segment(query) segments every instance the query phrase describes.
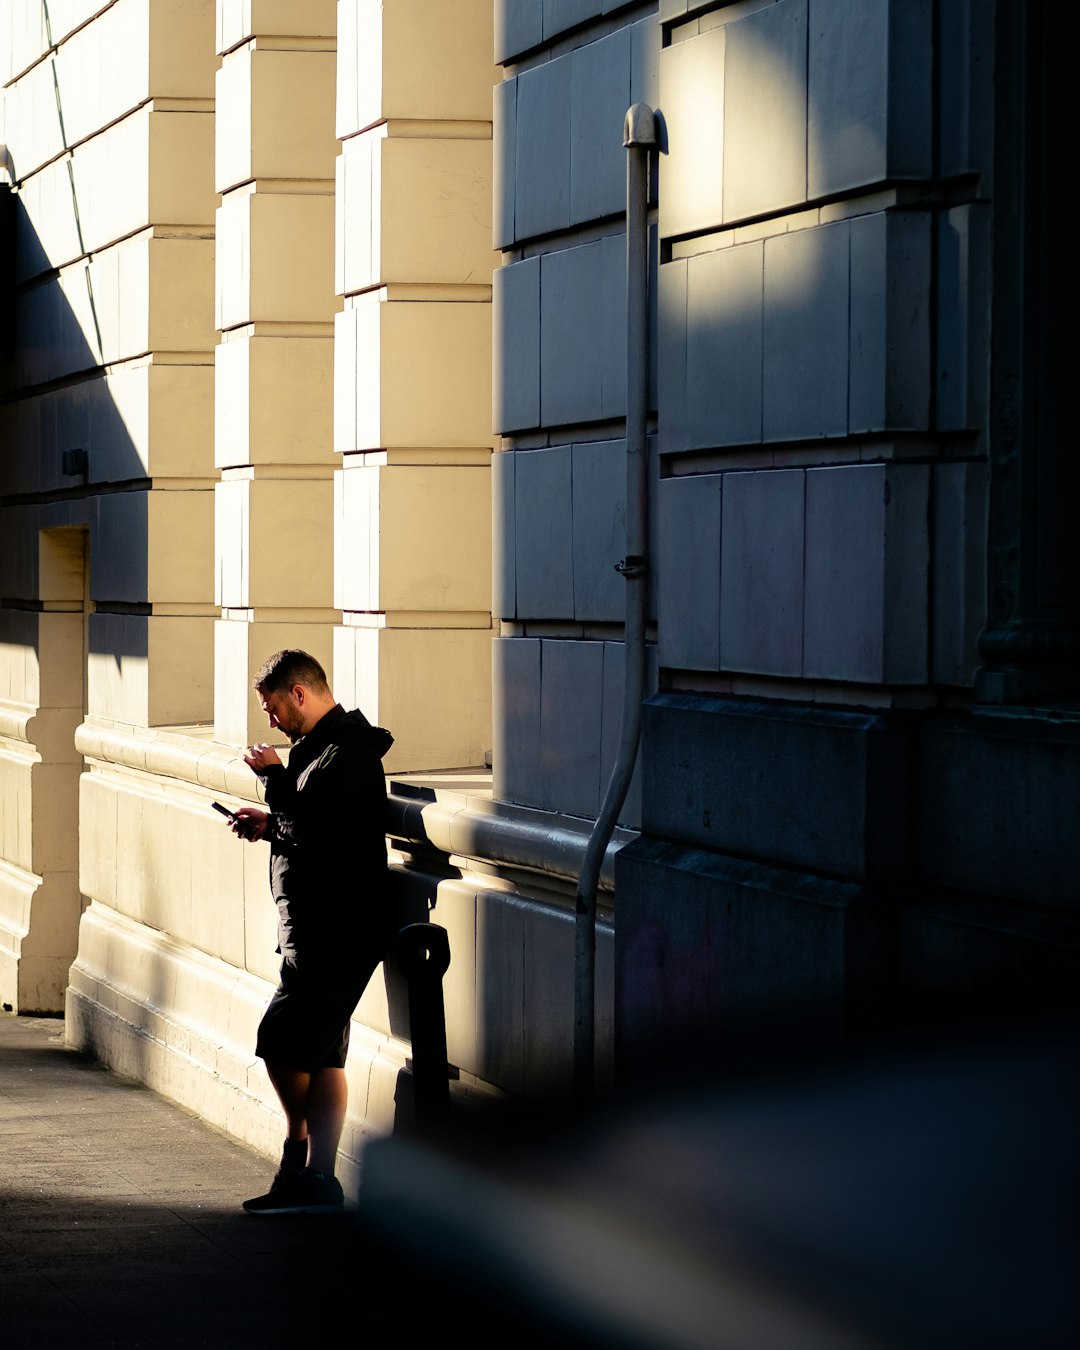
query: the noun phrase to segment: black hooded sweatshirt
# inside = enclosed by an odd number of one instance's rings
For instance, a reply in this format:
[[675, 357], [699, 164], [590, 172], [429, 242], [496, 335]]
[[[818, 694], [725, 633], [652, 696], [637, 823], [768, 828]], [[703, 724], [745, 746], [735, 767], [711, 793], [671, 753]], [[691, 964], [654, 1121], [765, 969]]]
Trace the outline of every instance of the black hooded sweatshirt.
[[271, 765], [259, 772], [271, 818], [267, 836], [271, 844], [270, 875], [272, 893], [279, 910], [279, 945], [282, 955], [293, 960], [298, 953], [347, 958], [351, 942], [383, 932], [388, 924], [386, 889], [386, 848], [387, 800], [381, 759], [394, 741], [389, 731], [371, 725], [359, 710], [347, 712], [338, 703], [292, 748], [287, 765]]

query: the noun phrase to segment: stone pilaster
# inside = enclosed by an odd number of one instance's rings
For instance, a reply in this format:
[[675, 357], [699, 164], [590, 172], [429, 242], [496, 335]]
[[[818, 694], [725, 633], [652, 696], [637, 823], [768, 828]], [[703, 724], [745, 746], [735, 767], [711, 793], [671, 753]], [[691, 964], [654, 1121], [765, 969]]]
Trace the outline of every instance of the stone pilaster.
[[336, 691], [396, 734], [389, 768], [416, 769], [480, 763], [490, 744], [490, 404], [491, 188], [492, 8], [487, 0], [385, 6], [347, 0], [339, 6], [337, 288], [344, 305], [336, 320], [334, 436], [343, 460], [335, 484], [335, 601], [345, 613], [333, 643]]
[[0, 779], [4, 822], [0, 861], [0, 975], [4, 1002], [25, 1012], [60, 1009], [80, 915], [77, 726], [84, 718], [141, 728], [203, 720], [210, 715], [212, 623], [212, 368], [213, 184], [209, 156], [213, 138], [213, 0], [168, 7], [135, 3], [52, 5], [11, 0], [0, 29], [3, 121], [13, 199], [10, 203], [14, 325], [5, 379], [0, 476], [0, 570]]
[[335, 4], [327, 0], [301, 5], [242, 4], [218, 0], [216, 186], [221, 195], [217, 235], [217, 325], [222, 336], [216, 351], [215, 458], [220, 474], [216, 498], [216, 599], [222, 610], [215, 641], [214, 729], [218, 739], [238, 745], [262, 734], [266, 723], [250, 690], [252, 673], [272, 651], [287, 645], [304, 646], [330, 666], [334, 621], [332, 585], [332, 406], [334, 179]]
[[1080, 483], [1076, 457], [1072, 384], [1078, 345], [1068, 296], [1075, 293], [1077, 267], [1071, 230], [1059, 199], [1058, 167], [1069, 143], [1068, 66], [1055, 30], [1039, 8], [1005, 3], [997, 9], [998, 50], [1009, 55], [995, 66], [998, 121], [1016, 132], [998, 137], [995, 170], [998, 188], [994, 206], [994, 307], [991, 358], [992, 402], [990, 428], [991, 463], [988, 622], [978, 641], [984, 664], [979, 676], [979, 695], [990, 703], [1027, 704], [1076, 699], [1080, 689], [1080, 542], [1075, 527], [1075, 504]]

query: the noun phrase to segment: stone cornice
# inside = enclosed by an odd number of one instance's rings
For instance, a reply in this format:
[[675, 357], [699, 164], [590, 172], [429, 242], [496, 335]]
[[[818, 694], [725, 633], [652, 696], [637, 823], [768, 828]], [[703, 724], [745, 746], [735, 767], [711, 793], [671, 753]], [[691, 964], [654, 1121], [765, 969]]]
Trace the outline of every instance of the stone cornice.
[[201, 728], [179, 729], [142, 728], [88, 720], [80, 724], [75, 733], [75, 748], [89, 760], [145, 772], [258, 802], [257, 781], [244, 762], [241, 748], [215, 743]]
[[31, 705], [16, 705], [9, 703], [0, 703], [0, 738], [29, 743], [33, 744], [32, 724], [37, 714], [37, 709]]
[[[436, 775], [395, 776], [387, 779], [390, 807], [388, 835], [408, 852], [413, 848], [497, 866], [517, 868], [569, 882], [576, 882], [593, 822], [491, 800], [490, 775], [465, 772]], [[244, 762], [242, 749], [211, 741], [208, 729], [144, 728], [87, 720], [75, 730], [75, 747], [87, 760], [173, 780], [258, 803], [257, 781]], [[599, 885], [606, 892], [614, 890], [614, 857], [636, 833], [619, 829], [606, 852]]]
[[[522, 869], [570, 882], [577, 882], [593, 821], [494, 801], [489, 790], [453, 786], [449, 775], [426, 786], [420, 774], [408, 782], [396, 777], [389, 779], [391, 839], [465, 859]], [[614, 890], [614, 858], [620, 848], [637, 834], [619, 829], [606, 851], [600, 878], [600, 889], [610, 892]]]

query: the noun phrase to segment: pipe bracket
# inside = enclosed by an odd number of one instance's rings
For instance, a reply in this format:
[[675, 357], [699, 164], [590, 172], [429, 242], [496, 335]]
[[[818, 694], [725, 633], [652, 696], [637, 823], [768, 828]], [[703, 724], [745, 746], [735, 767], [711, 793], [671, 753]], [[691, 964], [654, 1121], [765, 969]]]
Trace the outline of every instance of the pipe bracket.
[[614, 565], [614, 569], [627, 580], [635, 579], [645, 574], [647, 567], [647, 558], [642, 555], [631, 554]]

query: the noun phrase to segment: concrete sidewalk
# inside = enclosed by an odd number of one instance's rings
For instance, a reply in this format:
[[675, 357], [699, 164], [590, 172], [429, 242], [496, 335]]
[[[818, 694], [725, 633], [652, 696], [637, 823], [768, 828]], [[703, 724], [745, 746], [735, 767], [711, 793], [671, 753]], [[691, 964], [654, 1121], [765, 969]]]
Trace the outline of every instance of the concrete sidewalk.
[[457, 1339], [524, 1350], [741, 1350], [748, 1345], [798, 1350], [1071, 1350], [1080, 1343], [1077, 1243], [1080, 1031], [1071, 1026], [950, 1044], [942, 1039], [809, 1062], [748, 1065], [746, 1072], [580, 1120], [509, 1118], [492, 1130], [473, 1118], [435, 1140], [405, 1134], [370, 1145], [360, 1209], [333, 1216], [254, 1217], [242, 1213], [239, 1201], [264, 1189], [275, 1166], [141, 1086], [120, 1079], [64, 1048], [62, 1022], [0, 1017], [0, 1349], [94, 1347], [324, 1347], [346, 1339], [407, 1350]]
[[[390, 1344], [410, 1342], [395, 1326], [403, 1306], [393, 1295], [400, 1277], [351, 1215], [254, 1217], [240, 1211], [241, 1199], [264, 1191], [275, 1169], [271, 1163], [142, 1086], [119, 1078], [65, 1047], [62, 1020], [18, 1018], [0, 1013], [0, 1335], [6, 1350], [40, 1350], [54, 1346], [168, 1347], [327, 1344], [341, 1332], [382, 1335]], [[295, 1292], [318, 1290], [316, 1319], [296, 1306]]]

